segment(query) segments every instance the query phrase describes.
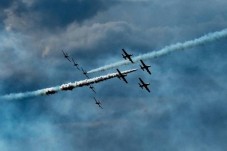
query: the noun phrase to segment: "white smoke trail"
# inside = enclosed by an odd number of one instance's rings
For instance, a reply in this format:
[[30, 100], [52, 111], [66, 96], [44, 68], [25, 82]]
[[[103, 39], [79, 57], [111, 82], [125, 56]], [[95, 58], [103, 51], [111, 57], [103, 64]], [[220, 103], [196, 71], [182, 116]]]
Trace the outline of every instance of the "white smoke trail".
[[[164, 48], [158, 51], [155, 51], [132, 58], [132, 59], [134, 62], [138, 62], [139, 60], [144, 59], [142, 60], [150, 59], [165, 55], [174, 51], [187, 49], [190, 48], [211, 42], [222, 38], [227, 37], [227, 29], [222, 30], [217, 32], [210, 33], [199, 38], [193, 40], [187, 41], [183, 43], [179, 43], [164, 47]], [[127, 60], [123, 60], [125, 61], [121, 61], [101, 67], [88, 71], [88, 73], [91, 73], [103, 71], [121, 66], [131, 64], [131, 62]]]
[[[53, 87], [49, 88], [42, 89], [34, 91], [22, 93], [14, 93], [2, 96], [0, 96], [0, 100], [5, 99], [3, 100], [21, 99], [32, 97], [45, 95], [49, 95], [54, 94], [60, 91], [71, 90], [77, 87], [89, 86], [87, 85], [91, 84], [98, 83], [102, 81], [103, 81], [116, 77], [118, 77], [119, 74], [117, 73], [111, 73], [113, 74], [108, 74], [103, 76], [95, 77], [96, 78], [86, 79], [81, 81], [77, 81], [73, 83], [63, 84], [60, 86]], [[122, 72], [122, 74], [127, 74], [135, 71], [138, 69], [130, 69], [132, 70], [127, 70]]]

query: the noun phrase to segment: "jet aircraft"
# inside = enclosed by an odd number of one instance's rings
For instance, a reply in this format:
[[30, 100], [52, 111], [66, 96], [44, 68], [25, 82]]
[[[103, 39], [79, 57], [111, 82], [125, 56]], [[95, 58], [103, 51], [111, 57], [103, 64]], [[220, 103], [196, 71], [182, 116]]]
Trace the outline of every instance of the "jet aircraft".
[[69, 60], [69, 55], [62, 50], [64, 56], [67, 60], [71, 62], [70, 58]]
[[48, 90], [46, 93], [46, 95], [51, 95], [56, 93], [56, 91], [54, 90]]
[[70, 85], [68, 86], [62, 86], [61, 89], [67, 91], [65, 90], [70, 90], [74, 89], [74, 86]]
[[124, 78], [128, 75], [127, 74], [123, 74], [118, 70], [120, 69], [116, 69], [118, 73], [118, 78], [123, 80], [127, 83], [128, 83], [126, 79]]
[[93, 85], [90, 84], [89, 87], [95, 94], [96, 92]]
[[123, 58], [126, 60], [127, 59], [132, 63], [134, 63], [131, 57], [132, 56], [134, 56], [132, 54], [128, 54], [123, 48], [122, 50], [124, 54], [122, 54]]
[[85, 71], [82, 67], [81, 69], [84, 75], [88, 78], [90, 77], [87, 75], [87, 71]]
[[79, 64], [75, 62], [73, 58], [72, 57], [73, 64], [76, 68], [77, 66], [78, 71], [79, 69], [80, 71]]
[[140, 61], [142, 65], [140, 65], [141, 68], [144, 72], [144, 68], [150, 75], [151, 73], [149, 69], [149, 67], [152, 67], [150, 65], [146, 65], [141, 59]]
[[101, 106], [101, 102], [96, 100], [96, 98], [94, 96], [95, 104], [96, 104], [102, 109], [104, 108]]
[[141, 88], [143, 89], [144, 87], [149, 93], [150, 91], [148, 87], [149, 84], [150, 86], [150, 83], [144, 83], [144, 82], [140, 77], [139, 79], [141, 83], [138, 83]]

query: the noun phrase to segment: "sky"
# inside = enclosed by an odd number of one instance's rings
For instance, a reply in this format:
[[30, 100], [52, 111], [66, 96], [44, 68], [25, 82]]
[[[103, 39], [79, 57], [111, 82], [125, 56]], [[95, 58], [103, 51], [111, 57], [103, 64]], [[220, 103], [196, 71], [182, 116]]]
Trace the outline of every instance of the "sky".
[[[225, 151], [227, 147], [226, 141], [227, 137], [227, 85], [227, 61], [227, 37], [188, 49], [152, 59], [145, 60], [144, 63], [151, 65], [152, 76], [141, 70], [127, 75], [128, 85], [116, 78], [97, 84], [93, 84], [98, 94], [94, 94], [88, 87], [77, 88], [72, 91], [66, 91], [47, 96], [41, 96], [16, 100], [0, 100], [0, 151], [53, 151], [107, 151], [148, 151], [152, 150], [159, 151]], [[63, 57], [61, 50], [65, 50], [72, 57], [87, 71], [123, 60], [121, 53], [122, 47], [135, 56], [155, 51], [176, 43], [195, 39], [209, 33], [222, 30], [227, 27], [227, 1], [223, 0], [190, 1], [182, 0], [91, 0], [0, 0], [0, 95], [31, 91], [86, 79], [87, 78]], [[142, 90], [138, 85], [139, 77], [150, 84], [151, 93]], [[115, 68], [106, 71], [88, 74], [94, 77], [116, 72]], [[118, 67], [121, 70], [138, 68], [139, 64]], [[102, 102], [103, 110], [95, 106], [94, 96]]]

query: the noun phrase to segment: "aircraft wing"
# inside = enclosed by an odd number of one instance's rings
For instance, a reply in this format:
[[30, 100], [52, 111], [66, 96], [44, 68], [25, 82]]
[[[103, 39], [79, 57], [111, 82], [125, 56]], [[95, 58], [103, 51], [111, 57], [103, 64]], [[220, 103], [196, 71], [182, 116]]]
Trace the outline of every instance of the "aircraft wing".
[[151, 74], [150, 70], [147, 68], [145, 68], [148, 73]]
[[121, 76], [122, 79], [127, 83], [128, 83], [124, 76]]
[[95, 94], [96, 92], [93, 86], [90, 85], [89, 87]]
[[141, 60], [140, 59], [141, 64], [145, 67], [145, 63]]
[[104, 108], [99, 104], [99, 106], [102, 110]]
[[93, 89], [91, 90], [95, 93], [97, 92]]
[[62, 50], [64, 56], [66, 56], [65, 52]]
[[145, 84], [141, 78], [139, 78], [139, 79], [143, 86]]
[[90, 77], [87, 75], [87, 71], [85, 71], [82, 67], [81, 69], [84, 75], [88, 78]]
[[145, 86], [144, 86], [147, 91], [150, 92], [150, 91], [147, 85]]
[[81, 68], [84, 74], [87, 74], [87, 71], [82, 68]]
[[123, 53], [127, 56], [128, 56], [127, 52], [123, 49], [122, 48]]
[[129, 58], [130, 62], [134, 63], [131, 57], [129, 55], [128, 60]]
[[90, 77], [86, 74], [84, 75], [88, 78]]
[[68, 61], [70, 61], [71, 63], [71, 61], [67, 56]]

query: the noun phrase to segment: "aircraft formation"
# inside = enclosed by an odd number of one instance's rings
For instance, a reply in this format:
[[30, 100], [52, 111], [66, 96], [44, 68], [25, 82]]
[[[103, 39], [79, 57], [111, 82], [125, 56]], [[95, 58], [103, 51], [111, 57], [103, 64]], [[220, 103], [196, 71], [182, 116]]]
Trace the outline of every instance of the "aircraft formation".
[[[71, 57], [69, 57], [69, 55], [65, 52], [62, 50], [62, 52], [64, 56], [68, 61], [73, 63], [73, 67], [74, 66], [80, 71], [81, 71], [84, 76], [89, 79], [90, 77], [88, 75], [87, 71], [81, 67], [82, 68], [80, 68], [78, 63], [74, 61], [75, 60]], [[103, 109], [101, 102], [102, 101], [98, 101], [95, 97], [93, 97], [95, 101], [95, 103], [99, 108]], [[90, 89], [95, 93], [96, 93], [95, 88], [92, 84], [87, 85], [89, 86], [89, 90]], [[67, 89], [64, 87], [62, 87], [62, 90], [71, 90], [75, 87], [73, 87], [67, 86]], [[49, 92], [49, 94], [53, 94], [51, 93]]]
[[[71, 57], [67, 53], [62, 50], [62, 52], [65, 58], [71, 63], [73, 63], [73, 67], [74, 66], [80, 71], [81, 71], [84, 76], [89, 79], [88, 72], [84, 69], [81, 67], [79, 67], [79, 64]], [[134, 63], [132, 56], [134, 55], [127, 53], [125, 49], [122, 49], [123, 53], [122, 56], [125, 60], [129, 60], [133, 65]], [[128, 82], [125, 77], [127, 76], [127, 73], [123, 73], [118, 69], [116, 69], [118, 74], [117, 73], [117, 77], [121, 80], [122, 80], [126, 83], [128, 83]], [[150, 91], [149, 87], [150, 83], [145, 83], [140, 77], [139, 79], [139, 87], [143, 89], [144, 87], [149, 93]], [[142, 61], [144, 60], [140, 60], [141, 64], [140, 67], [143, 71], [147, 71], [150, 75], [151, 73], [152, 72], [148, 69], [152, 66], [148, 65], [147, 65]], [[101, 109], [103, 109], [101, 102], [102, 101], [97, 100], [96, 97], [93, 97], [94, 101], [95, 99], [95, 104]], [[65, 90], [71, 90], [75, 87], [71, 86], [64, 86], [60, 89]], [[88, 84], [89, 89], [90, 89], [96, 94], [95, 88], [92, 84]], [[57, 93], [53, 90], [48, 90], [46, 93], [47, 95]]]
[[[133, 56], [132, 54], [128, 54], [124, 49], [122, 49], [123, 53], [122, 55], [125, 60], [129, 60], [131, 63], [135, 63], [134, 62], [131, 57]], [[150, 92], [150, 88], [149, 90], [148, 85], [150, 85], [150, 83], [145, 83], [140, 77], [139, 79], [140, 83], [138, 83], [139, 85], [142, 89], [144, 88], [149, 92]], [[148, 69], [152, 66], [148, 65], [147, 65], [142, 61], [144, 60], [140, 60], [141, 63], [140, 68], [144, 71], [146, 70], [150, 75], [151, 73], [152, 72]], [[128, 83], [126, 79], [125, 78], [126, 75], [121, 74], [121, 73], [117, 68], [117, 70], [119, 74], [119, 79], [121, 79], [125, 81], [127, 83]]]

